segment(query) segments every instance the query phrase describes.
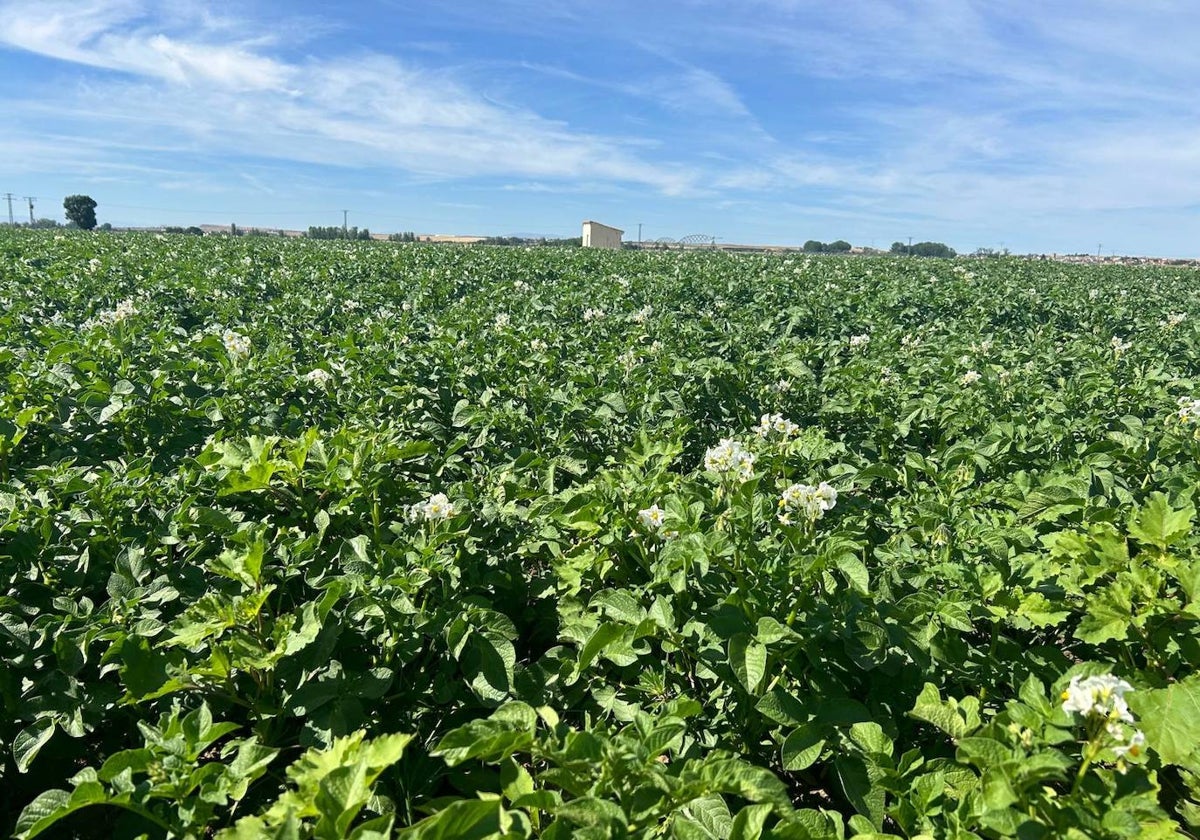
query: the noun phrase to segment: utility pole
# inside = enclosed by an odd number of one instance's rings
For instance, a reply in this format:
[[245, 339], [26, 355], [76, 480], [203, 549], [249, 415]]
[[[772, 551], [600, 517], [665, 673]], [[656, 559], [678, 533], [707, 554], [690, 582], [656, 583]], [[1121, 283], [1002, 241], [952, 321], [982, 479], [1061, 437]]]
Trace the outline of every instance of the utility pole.
[[642, 240], [642, 223], [638, 222], [638, 243], [640, 247]]
[[908, 246], [907, 255], [912, 256], [912, 238], [911, 234], [908, 238]]
[[28, 202], [30, 221], [31, 226], [35, 224], [34, 213], [34, 203], [37, 199], [34, 197], [25, 196], [24, 199]]
[[1097, 245], [1097, 253], [1096, 255], [1098, 259], [1099, 259], [1101, 255], [1102, 243]]
[[14, 219], [12, 203], [14, 196], [10, 193], [4, 194], [8, 204], [8, 209], [9, 225], [11, 226], [15, 224]]
[[348, 214], [348, 210], [343, 209], [343, 214], [344, 218], [343, 223], [343, 230], [344, 234], [347, 233], [348, 228], [347, 227]]

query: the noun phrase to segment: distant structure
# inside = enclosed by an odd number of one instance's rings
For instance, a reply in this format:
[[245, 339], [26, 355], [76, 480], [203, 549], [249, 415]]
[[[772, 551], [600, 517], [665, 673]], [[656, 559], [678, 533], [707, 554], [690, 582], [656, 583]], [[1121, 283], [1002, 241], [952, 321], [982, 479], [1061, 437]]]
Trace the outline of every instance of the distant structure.
[[622, 230], [590, 220], [585, 220], [582, 224], [582, 247], [617, 249], [621, 249]]

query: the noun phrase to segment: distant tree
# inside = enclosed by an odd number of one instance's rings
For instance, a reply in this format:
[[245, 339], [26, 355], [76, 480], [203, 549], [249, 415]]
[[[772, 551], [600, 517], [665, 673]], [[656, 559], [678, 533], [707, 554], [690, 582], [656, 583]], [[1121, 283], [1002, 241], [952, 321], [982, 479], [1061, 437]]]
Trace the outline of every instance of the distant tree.
[[106, 232], [110, 232], [114, 229], [111, 223], [107, 222], [99, 226], [98, 230]]
[[814, 240], [809, 240], [804, 243], [803, 248], [804, 252], [809, 253], [823, 253], [826, 248], [825, 244], [822, 242]]
[[827, 244], [825, 247], [826, 252], [831, 253], [846, 253], [850, 251], [852, 247], [850, 243], [844, 240], [837, 240]]
[[932, 242], [921, 242], [912, 246], [911, 253], [917, 256], [928, 257], [951, 258], [956, 257], [956, 251], [944, 243]]
[[204, 236], [204, 231], [200, 227], [196, 226], [190, 226], [185, 229], [184, 233], [195, 236]]
[[371, 238], [370, 230], [365, 228], [360, 230], [357, 226], [346, 228], [338, 226], [310, 226], [304, 235], [308, 238], [328, 240], [340, 240], [344, 239], [355, 240], [367, 240]]
[[42, 218], [27, 226], [33, 229], [54, 229], [63, 227], [60, 223], [55, 220], [47, 218]]
[[389, 235], [388, 241], [395, 242], [417, 242], [416, 235], [412, 232], [400, 232]]
[[890, 252], [893, 254], [903, 255], [909, 253], [909, 248], [903, 242], [897, 241], [891, 245]]
[[81, 195], [74, 195], [64, 198], [64, 204], [65, 214], [68, 220], [75, 223], [80, 229], [91, 230], [96, 227], [97, 221], [95, 213], [97, 202], [89, 196]]

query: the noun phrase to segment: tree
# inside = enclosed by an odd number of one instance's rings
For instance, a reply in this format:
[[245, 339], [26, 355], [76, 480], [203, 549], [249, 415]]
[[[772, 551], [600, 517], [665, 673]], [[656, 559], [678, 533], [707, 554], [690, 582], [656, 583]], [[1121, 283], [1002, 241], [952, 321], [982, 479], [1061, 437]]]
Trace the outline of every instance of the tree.
[[91, 230], [96, 227], [97, 221], [95, 213], [97, 202], [89, 196], [83, 195], [74, 195], [64, 198], [64, 207], [66, 218], [80, 228], [84, 230]]
[[913, 255], [924, 257], [929, 257], [952, 258], [956, 256], [956, 251], [946, 244], [937, 242], [921, 242], [912, 246], [911, 251]]
[[809, 240], [804, 243], [803, 248], [804, 252], [809, 253], [823, 253], [825, 250], [825, 244], [819, 241], [813, 240]]
[[852, 247], [851, 243], [844, 240], [837, 240], [827, 244], [825, 247], [826, 252], [831, 253], [848, 253]]

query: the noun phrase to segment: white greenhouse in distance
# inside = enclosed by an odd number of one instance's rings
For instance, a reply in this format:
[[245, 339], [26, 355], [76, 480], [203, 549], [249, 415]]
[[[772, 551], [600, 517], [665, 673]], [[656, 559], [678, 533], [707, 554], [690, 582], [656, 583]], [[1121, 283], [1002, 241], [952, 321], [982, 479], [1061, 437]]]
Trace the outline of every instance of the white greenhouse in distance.
[[590, 220], [585, 220], [582, 224], [582, 246], [587, 247], [617, 249], [621, 248], [622, 230]]

